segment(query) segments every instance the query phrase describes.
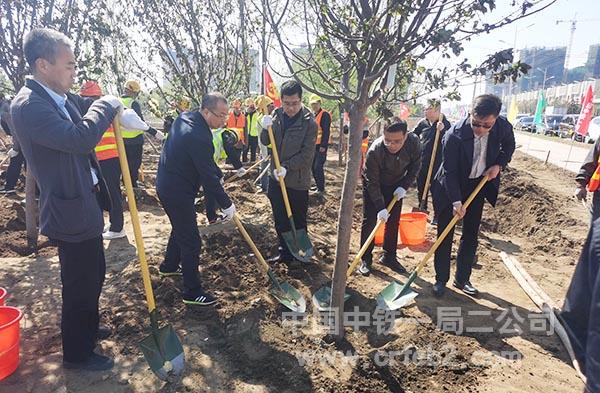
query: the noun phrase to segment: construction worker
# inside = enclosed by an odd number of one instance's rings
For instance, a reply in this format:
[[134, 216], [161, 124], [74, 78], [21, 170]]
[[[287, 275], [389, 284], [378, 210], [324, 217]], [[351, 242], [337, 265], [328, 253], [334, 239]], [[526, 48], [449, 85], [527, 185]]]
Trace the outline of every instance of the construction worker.
[[203, 289], [198, 270], [201, 247], [201, 241], [197, 225], [194, 201], [201, 186], [206, 194], [212, 194], [227, 219], [231, 219], [237, 210], [221, 184], [221, 172], [214, 160], [215, 153], [212, 129], [217, 129], [223, 127], [228, 116], [228, 107], [226, 98], [220, 93], [213, 92], [203, 95], [200, 109], [182, 113], [174, 122], [169, 135], [164, 144], [159, 163], [156, 181], [157, 194], [169, 218], [172, 228], [164, 259], [159, 268], [160, 277], [171, 276], [183, 276], [184, 291], [182, 297], [185, 304], [206, 306], [216, 303], [216, 298]]
[[281, 234], [291, 230], [290, 223], [287, 215], [279, 182], [279, 178], [284, 178], [294, 221], [297, 229], [307, 229], [308, 192], [311, 180], [310, 172], [314, 154], [317, 126], [310, 111], [302, 105], [302, 88], [300, 84], [292, 79], [281, 85], [281, 95], [282, 107], [275, 110], [273, 116], [265, 115], [262, 120], [261, 142], [265, 145], [271, 144], [267, 130], [271, 125], [282, 168], [276, 169], [272, 158], [270, 166], [271, 177], [269, 181], [267, 194], [272, 207], [276, 230], [279, 242], [279, 255], [269, 260], [272, 262], [282, 262], [289, 263], [295, 261]]
[[[242, 107], [241, 100], [237, 99], [232, 102], [233, 109], [229, 113], [226, 125], [227, 129], [232, 129], [238, 133], [238, 143], [236, 146], [237, 155], [241, 156], [244, 149], [247, 143], [245, 138], [246, 130], [246, 117], [242, 111]], [[229, 163], [231, 158], [226, 161]]]
[[182, 98], [171, 104], [171, 108], [165, 117], [163, 121], [163, 131], [165, 135], [169, 132], [172, 124], [175, 119], [182, 113], [190, 109], [191, 101], [188, 97], [182, 97]]
[[0, 123], [2, 128], [7, 135], [11, 137], [12, 142], [12, 146], [7, 153], [9, 160], [9, 164], [5, 174], [5, 184], [3, 188], [0, 188], [0, 195], [7, 195], [16, 193], [16, 186], [20, 176], [21, 170], [25, 163], [25, 159], [20, 149], [18, 141], [11, 131], [10, 108], [10, 102], [4, 98], [3, 93], [0, 93]]
[[57, 243], [62, 289], [61, 330], [64, 368], [92, 371], [103, 371], [113, 367], [113, 360], [94, 351], [97, 341], [110, 337], [110, 329], [99, 325], [99, 301], [105, 274], [105, 261], [102, 237], [103, 219], [102, 210], [110, 210], [110, 197], [99, 166], [93, 153], [94, 148], [114, 118], [123, 109], [120, 100], [113, 96], [106, 96], [94, 102], [69, 93], [76, 75], [75, 60], [70, 39], [58, 31], [48, 29], [33, 29], [24, 38], [23, 51], [33, 77], [27, 80], [11, 103], [11, 117], [14, 133], [17, 137], [23, 154], [39, 188], [39, 214], [40, 232]]
[[[257, 108], [260, 115], [260, 120], [262, 123], [262, 117], [265, 115], [271, 115], [275, 108], [273, 100], [269, 97], [265, 95], [262, 95], [257, 98], [256, 103]], [[259, 145], [260, 155], [261, 159], [267, 157], [271, 154], [270, 149], [270, 144], [263, 144], [259, 138]], [[266, 194], [268, 190], [269, 178], [268, 173], [264, 173], [262, 177], [259, 179], [260, 183], [260, 188], [262, 192]], [[263, 173], [270, 163], [266, 160], [261, 163], [260, 168], [260, 173]], [[261, 127], [262, 130], [262, 124]]]
[[576, 198], [581, 201], [586, 201], [588, 191], [593, 193], [592, 197], [591, 214], [591, 221], [594, 222], [600, 215], [600, 138], [595, 142], [593, 147], [589, 151], [578, 173], [575, 178], [577, 185], [575, 192]]
[[311, 107], [318, 127], [315, 148], [315, 154], [312, 167], [312, 172], [315, 182], [314, 194], [318, 196], [323, 195], [325, 191], [325, 184], [324, 167], [327, 157], [327, 152], [330, 136], [331, 117], [330, 113], [321, 108], [321, 99], [317, 94], [312, 94], [309, 99], [309, 103]]
[[428, 195], [423, 195], [425, 185], [428, 173], [435, 140], [437, 131], [439, 133], [438, 144], [431, 174], [430, 182], [437, 172], [441, 164], [442, 156], [441, 146], [442, 142], [442, 138], [444, 134], [451, 126], [444, 115], [443, 122], [439, 123], [441, 105], [439, 100], [432, 99], [428, 101], [428, 105], [425, 111], [425, 118], [419, 122], [413, 131], [415, 135], [419, 136], [422, 146], [422, 151], [421, 168], [417, 177], [417, 187], [418, 193], [417, 197], [420, 206], [423, 198], [425, 199], [424, 206], [426, 211], [427, 205]]
[[[235, 146], [239, 140], [236, 131], [225, 128], [220, 128], [212, 131], [213, 135], [213, 139], [214, 153], [213, 158], [218, 167], [219, 163], [225, 160], [231, 155], [230, 161], [236, 171], [235, 176], [240, 177], [244, 176], [246, 174], [246, 170], [242, 165], [240, 159], [236, 155]], [[205, 205], [206, 215], [210, 225], [225, 220], [225, 216], [217, 214], [217, 199], [210, 193], [205, 193]], [[224, 177], [221, 171], [221, 179]]]
[[578, 263], [572, 277], [559, 318], [561, 319], [571, 342], [575, 356], [583, 373], [587, 378], [585, 393], [595, 393], [600, 392], [600, 220], [593, 220]]
[[[375, 140], [367, 152], [363, 174], [363, 219], [361, 229], [361, 247], [375, 227], [378, 220], [386, 221], [383, 247], [384, 252], [379, 262], [386, 265], [396, 272], [405, 272], [404, 267], [398, 262], [396, 254], [399, 222], [402, 208], [402, 201], [415, 179], [421, 163], [421, 153], [420, 143], [416, 135], [407, 132], [407, 123], [402, 120], [387, 127], [384, 131], [383, 135]], [[375, 243], [371, 243], [363, 256], [358, 272], [366, 276], [370, 274], [372, 263], [372, 253]], [[390, 212], [385, 209], [395, 195], [398, 200]]]
[[[515, 141], [512, 126], [505, 117], [499, 116], [502, 104], [497, 95], [485, 94], [475, 98], [470, 115], [457, 122], [444, 136], [442, 152], [442, 164], [431, 186], [433, 204], [438, 222], [437, 231], [439, 237], [455, 215], [463, 219], [462, 234], [456, 260], [456, 271], [453, 285], [467, 295], [476, 296], [479, 292], [469, 281], [477, 250], [479, 230], [485, 199], [494, 207], [497, 200], [500, 181], [499, 173], [510, 161], [515, 149]], [[454, 229], [453, 227], [435, 253], [434, 261], [436, 276], [433, 292], [436, 297], [442, 296], [450, 276], [450, 268]], [[462, 205], [485, 176], [489, 180], [466, 210]]]
[[259, 134], [262, 129], [260, 124], [261, 114], [256, 109], [256, 104], [253, 98], [248, 98], [246, 101], [246, 119], [247, 143], [244, 148], [243, 158], [244, 162], [248, 161], [248, 151], [250, 151], [250, 162], [253, 163], [256, 159], [258, 147], [258, 138]]
[[[133, 187], [139, 188], [138, 180], [139, 170], [141, 166], [143, 154], [144, 130], [130, 129], [122, 129], [123, 136], [128, 163]], [[124, 86], [124, 93], [121, 97], [121, 101], [126, 109], [133, 109], [142, 121], [144, 120], [139, 102], [135, 99], [139, 96], [141, 89], [140, 83], [134, 80], [128, 80]], [[164, 134], [150, 126], [146, 131], [160, 141], [164, 140]]]

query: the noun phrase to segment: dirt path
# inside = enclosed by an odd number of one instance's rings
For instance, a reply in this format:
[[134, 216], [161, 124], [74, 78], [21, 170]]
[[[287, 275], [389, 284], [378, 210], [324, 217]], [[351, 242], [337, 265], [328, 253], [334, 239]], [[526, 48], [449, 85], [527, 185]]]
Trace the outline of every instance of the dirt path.
[[[201, 272], [207, 288], [219, 295], [220, 303], [216, 308], [196, 309], [181, 304], [178, 279], [159, 280], [157, 270], [169, 233], [168, 221], [149, 187], [140, 209], [157, 302], [164, 319], [173, 325], [183, 341], [187, 362], [186, 375], [176, 384], [163, 384], [148, 370], [136, 344], [147, 331], [147, 319], [134, 248], [126, 239], [106, 242], [107, 274], [102, 300], [102, 319], [114, 328], [114, 336], [100, 345], [103, 351], [116, 357], [116, 369], [105, 373], [72, 373], [61, 369], [59, 322], [60, 288], [57, 259], [51, 246], [38, 257], [19, 256], [18, 250], [0, 258], [0, 285], [10, 289], [9, 303], [22, 308], [26, 315], [22, 327], [22, 364], [16, 373], [0, 383], [2, 393], [41, 392], [448, 392], [580, 392], [583, 386], [568, 364], [566, 354], [557, 338], [540, 329], [538, 311], [503, 266], [497, 252], [504, 251], [514, 254], [552, 298], [561, 304], [587, 230], [587, 216], [571, 197], [573, 185], [570, 174], [518, 154], [503, 180], [502, 196], [496, 209], [485, 209], [478, 264], [472, 280], [483, 293], [475, 300], [450, 289], [442, 300], [432, 298], [433, 267], [429, 265], [413, 287], [420, 293], [414, 304], [396, 315], [375, 314], [375, 295], [392, 279], [402, 280], [406, 277], [379, 265], [370, 277], [353, 277], [348, 290], [352, 295], [346, 306], [347, 312], [357, 308], [370, 323], [367, 327], [359, 321], [348, 321], [346, 342], [334, 347], [323, 342], [324, 332], [310, 304], [305, 322], [296, 326], [268, 293], [268, 282], [257, 270], [256, 261], [231, 224], [206, 228], [203, 213], [198, 216], [204, 239]], [[328, 192], [326, 200], [310, 200], [309, 231], [322, 261], [300, 269], [277, 264], [275, 271], [302, 292], [309, 302], [310, 294], [330, 279], [334, 253], [335, 225], [342, 175], [332, 160], [327, 166]], [[252, 236], [266, 256], [274, 252], [275, 237], [268, 200], [244, 180], [228, 187]], [[0, 203], [0, 215], [10, 219], [0, 222], [0, 247], [3, 251], [11, 243], [10, 232], [23, 232], [18, 215], [11, 216], [12, 203]], [[434, 239], [434, 228], [430, 228], [426, 245], [398, 250], [408, 270], [416, 265]], [[361, 211], [358, 191], [352, 250], [357, 250]], [[403, 208], [408, 212], [415, 203], [412, 190]], [[472, 330], [490, 328], [492, 332]], [[150, 173], [147, 184], [154, 180]]]

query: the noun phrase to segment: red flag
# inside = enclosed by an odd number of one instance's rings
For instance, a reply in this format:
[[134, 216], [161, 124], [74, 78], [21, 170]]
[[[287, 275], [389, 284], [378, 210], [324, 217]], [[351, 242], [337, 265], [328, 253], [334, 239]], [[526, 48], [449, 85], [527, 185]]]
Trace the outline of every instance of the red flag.
[[590, 85], [583, 100], [581, 112], [575, 127], [575, 132], [580, 135], [585, 136], [588, 132], [589, 125], [591, 121], [593, 110], [593, 93], [592, 86]]
[[263, 72], [265, 90], [264, 94], [272, 99], [275, 107], [280, 107], [281, 103], [278, 91], [276, 86], [272, 79], [270, 73], [265, 65]]
[[400, 111], [399, 115], [400, 119], [405, 120], [407, 120], [410, 115], [410, 109], [408, 105], [404, 103], [400, 103]]

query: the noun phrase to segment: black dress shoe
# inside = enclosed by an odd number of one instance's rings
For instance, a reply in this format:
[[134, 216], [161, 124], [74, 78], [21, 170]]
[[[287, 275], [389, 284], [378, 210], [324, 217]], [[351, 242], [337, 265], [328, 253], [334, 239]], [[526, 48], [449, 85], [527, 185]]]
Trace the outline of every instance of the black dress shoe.
[[114, 365], [114, 362], [112, 358], [103, 355], [92, 353], [86, 360], [79, 362], [73, 362], [63, 361], [63, 367], [67, 369], [81, 370], [88, 371], [103, 371], [111, 369]]
[[438, 298], [442, 297], [445, 291], [445, 283], [440, 282], [436, 282], [433, 286], [433, 292], [434, 296]]
[[453, 284], [453, 286], [459, 289], [464, 293], [470, 296], [477, 296], [480, 292], [468, 281], [463, 284], [462, 285], [455, 280]]
[[386, 265], [388, 267], [392, 270], [397, 273], [405, 273], [407, 272], [403, 265], [399, 263], [395, 255], [393, 256], [388, 256], [384, 255], [379, 259], [379, 263]]
[[104, 340], [110, 337], [112, 333], [112, 331], [108, 326], [100, 324], [98, 330], [97, 335], [97, 339], [100, 340]]

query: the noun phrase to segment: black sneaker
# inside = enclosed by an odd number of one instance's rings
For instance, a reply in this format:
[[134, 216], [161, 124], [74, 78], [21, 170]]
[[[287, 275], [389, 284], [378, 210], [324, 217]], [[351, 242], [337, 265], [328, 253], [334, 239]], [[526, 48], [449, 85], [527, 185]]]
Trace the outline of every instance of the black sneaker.
[[370, 263], [369, 263], [366, 261], [361, 261], [361, 262], [358, 268], [357, 267], [357, 272], [364, 276], [369, 276], [371, 272], [371, 268]]
[[464, 293], [470, 296], [477, 296], [480, 292], [468, 281], [463, 284], [458, 283], [456, 280], [453, 282], [453, 286], [459, 289]]
[[104, 371], [112, 369], [114, 365], [114, 362], [112, 358], [103, 355], [92, 353], [86, 360], [79, 362], [73, 362], [63, 361], [63, 367], [66, 369], [80, 370], [89, 371]]
[[13, 194], [17, 192], [16, 191], [14, 188], [8, 188], [4, 187], [0, 189], [0, 194], [5, 195]]
[[217, 299], [213, 296], [207, 293], [200, 291], [200, 294], [197, 296], [189, 296], [183, 295], [183, 303], [189, 305], [193, 305], [206, 306], [214, 304], [217, 302]]
[[436, 282], [433, 286], [433, 293], [436, 298], [438, 298], [442, 297], [445, 291], [445, 283], [440, 282]]
[[288, 264], [294, 260], [295, 259], [294, 257], [290, 255], [279, 254], [266, 260], [268, 261], [266, 262], [273, 263], [283, 263]]
[[182, 271], [181, 267], [179, 267], [174, 271], [165, 271], [161, 268], [159, 268], [159, 277], [162, 278], [176, 276], [182, 276]]
[[395, 255], [393, 256], [388, 256], [384, 254], [379, 260], [379, 264], [380, 263], [385, 265], [395, 272], [400, 273], [406, 273], [406, 269], [404, 268], [402, 264], [399, 263]]

